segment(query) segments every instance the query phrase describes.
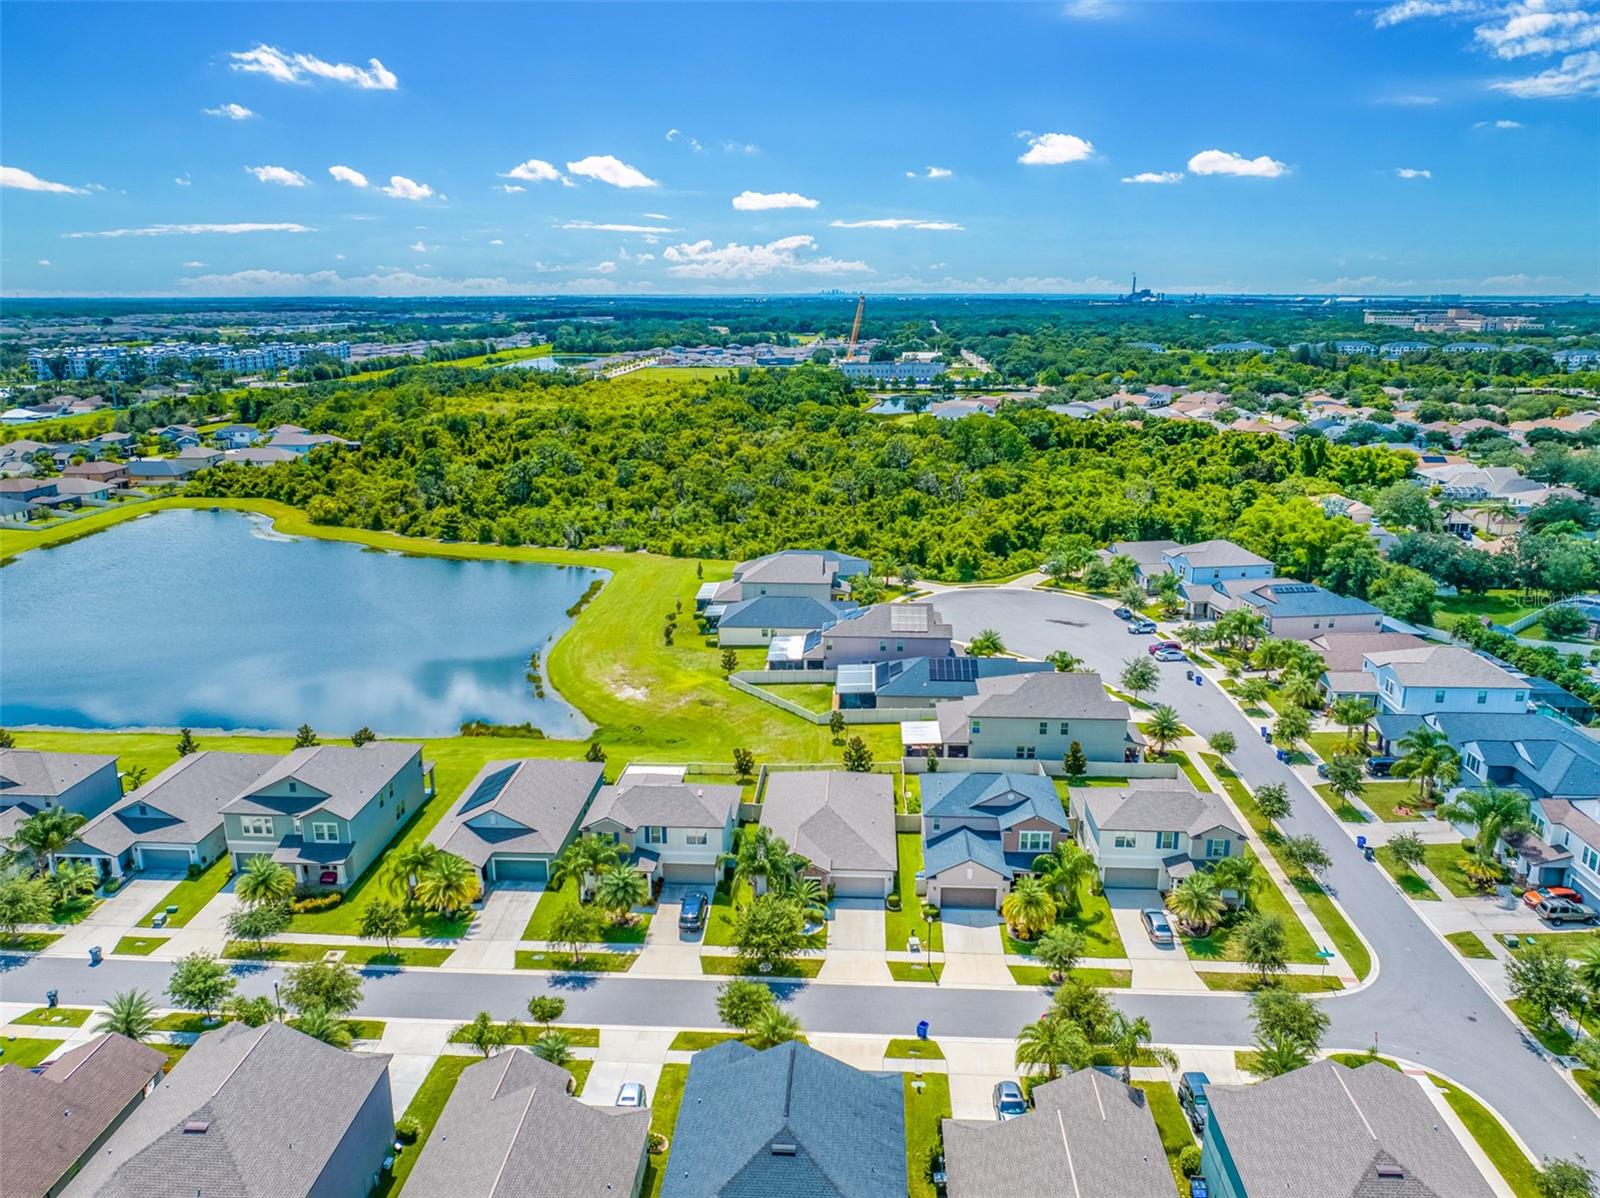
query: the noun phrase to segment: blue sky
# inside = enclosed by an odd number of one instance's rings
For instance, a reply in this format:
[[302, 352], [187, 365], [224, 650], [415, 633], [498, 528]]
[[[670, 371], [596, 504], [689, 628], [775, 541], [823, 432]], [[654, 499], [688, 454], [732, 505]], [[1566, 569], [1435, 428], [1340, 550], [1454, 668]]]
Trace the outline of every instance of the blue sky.
[[0, 287], [7, 294], [174, 295], [679, 293], [957, 291], [1087, 292], [1125, 289], [1129, 272], [1162, 291], [1537, 294], [1600, 291], [1600, 12], [1571, 0], [1411, 0], [1368, 6], [1334, 3], [738, 4], [7, 4], [0, 11]]

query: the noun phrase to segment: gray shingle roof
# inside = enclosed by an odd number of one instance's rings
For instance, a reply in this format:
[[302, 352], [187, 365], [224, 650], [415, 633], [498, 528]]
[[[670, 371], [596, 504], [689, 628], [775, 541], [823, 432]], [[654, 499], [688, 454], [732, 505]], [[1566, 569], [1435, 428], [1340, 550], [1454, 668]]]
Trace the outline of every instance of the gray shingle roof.
[[733, 818], [742, 791], [738, 785], [688, 784], [677, 782], [643, 781], [620, 788], [616, 785], [602, 786], [581, 826], [586, 829], [605, 819], [609, 819], [631, 830], [646, 825], [685, 828], [721, 829]]
[[1206, 568], [1229, 566], [1247, 566], [1272, 565], [1269, 560], [1225, 539], [1215, 539], [1185, 546], [1169, 551], [1169, 556], [1184, 559], [1191, 567]]
[[1154, 779], [1132, 779], [1125, 788], [1088, 788], [1080, 793], [1096, 827], [1103, 831], [1181, 831], [1193, 836], [1220, 826], [1243, 838], [1244, 832], [1224, 801], [1213, 793], [1200, 794], [1182, 780]]
[[1062, 804], [1051, 780], [1039, 774], [1007, 773], [941, 773], [924, 775], [921, 784], [924, 817], [981, 818], [993, 819], [995, 828], [1008, 828], [1027, 819], [1043, 819], [1064, 830], [1067, 826]]
[[630, 1195], [643, 1167], [651, 1115], [647, 1109], [590, 1106], [568, 1095], [572, 1074], [517, 1047], [464, 1069], [405, 1187], [408, 1198], [577, 1198]]
[[341, 1051], [274, 1021], [256, 1029], [235, 1022], [202, 1036], [166, 1078], [92, 1157], [64, 1193], [71, 1198], [145, 1198], [158, 1194], [200, 1194], [207, 1198], [290, 1198], [310, 1192], [376, 1086], [387, 1092], [388, 1055]]
[[880, 603], [840, 615], [837, 622], [825, 630], [828, 634], [839, 636], [878, 637], [907, 640], [934, 639], [949, 640], [953, 634], [952, 626], [942, 621], [934, 607], [926, 603]]
[[358, 748], [332, 745], [321, 745], [293, 750], [255, 781], [244, 793], [223, 808], [224, 812], [244, 814], [277, 812], [285, 809], [281, 800], [259, 801], [252, 796], [289, 779], [312, 791], [295, 810], [324, 809], [343, 818], [352, 818], [410, 762], [420, 756], [420, 745], [379, 741]]
[[782, 771], [769, 773], [761, 809], [761, 823], [816, 865], [829, 871], [895, 871], [897, 864], [893, 785], [890, 775], [833, 771]]
[[1328, 670], [1335, 672], [1360, 671], [1365, 657], [1368, 653], [1421, 648], [1426, 646], [1422, 639], [1405, 633], [1382, 632], [1378, 633], [1352, 633], [1328, 634], [1312, 642], [1312, 647], [1318, 649]]
[[[1213, 1085], [1206, 1090], [1212, 1115], [1248, 1193], [1293, 1194], [1300, 1198], [1379, 1198], [1389, 1194], [1411, 1198], [1489, 1198], [1493, 1192], [1416, 1081], [1377, 1062], [1354, 1069], [1325, 1060], [1255, 1085]], [[1402, 1169], [1403, 1179], [1377, 1177], [1380, 1165]]]
[[58, 797], [109, 764], [115, 765], [117, 758], [113, 756], [57, 753], [15, 749], [0, 750], [0, 803], [8, 804], [33, 798]]
[[[526, 759], [488, 761], [464, 790], [461, 797], [428, 835], [428, 841], [481, 867], [496, 853], [555, 855], [561, 850], [603, 777], [602, 763]], [[492, 812], [521, 826], [515, 827], [476, 828], [467, 823]]]
[[1284, 618], [1353, 615], [1376, 615], [1380, 611], [1374, 605], [1353, 597], [1343, 596], [1316, 585], [1295, 580], [1276, 579], [1249, 588], [1236, 584], [1229, 588], [1247, 603], [1263, 609], [1268, 616]]
[[1112, 697], [1104, 690], [1099, 674], [1086, 672], [1052, 672], [986, 678], [979, 681], [977, 698], [966, 711], [969, 718], [1109, 719], [1128, 719], [1127, 702]]
[[817, 629], [836, 621], [847, 608], [840, 604], [826, 603], [808, 596], [759, 595], [728, 605], [718, 620], [719, 628]]
[[1527, 688], [1518, 678], [1477, 654], [1463, 648], [1442, 645], [1414, 649], [1368, 653], [1366, 658], [1375, 666], [1389, 666], [1402, 686], [1435, 687]]
[[790, 1042], [760, 1053], [731, 1040], [693, 1057], [674, 1133], [662, 1198], [904, 1198], [906, 1187], [904, 1101], [901, 1075], [863, 1072], [799, 1043]]
[[737, 574], [742, 583], [798, 584], [830, 585], [835, 574], [822, 554], [804, 553], [784, 553], [754, 560], [741, 566]]
[[945, 1119], [943, 1125], [950, 1198], [989, 1198], [994, 1195], [1029, 1195], [1039, 1198], [1174, 1198], [1173, 1178], [1145, 1094], [1091, 1068], [1035, 1088], [1035, 1109], [1020, 1118], [1000, 1122]]
[[969, 864], [979, 865], [1005, 878], [1012, 878], [1014, 871], [1006, 859], [1001, 836], [997, 830], [977, 830], [965, 825], [939, 834], [928, 834], [924, 851], [924, 869], [927, 877], [936, 877], [952, 869]]
[[138, 842], [193, 846], [222, 826], [222, 808], [255, 782], [278, 761], [273, 755], [219, 752], [203, 750], [180, 759], [82, 828], [67, 851], [80, 846], [116, 857]]
[[0, 1066], [0, 1192], [11, 1198], [41, 1198], [64, 1176], [132, 1101], [161, 1073], [165, 1056], [157, 1050], [115, 1034], [107, 1034], [62, 1054], [39, 1074], [14, 1065]]

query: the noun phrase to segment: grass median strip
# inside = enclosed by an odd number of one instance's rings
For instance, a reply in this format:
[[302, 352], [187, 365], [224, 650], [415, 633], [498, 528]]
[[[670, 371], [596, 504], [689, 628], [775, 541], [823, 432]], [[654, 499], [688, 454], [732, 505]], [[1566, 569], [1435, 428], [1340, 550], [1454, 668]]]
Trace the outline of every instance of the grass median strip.
[[10, 1021], [15, 1024], [50, 1027], [82, 1027], [93, 1013], [91, 1008], [56, 1007], [40, 1007], [27, 1012]]
[[1133, 1085], [1148, 1097], [1150, 1110], [1155, 1120], [1162, 1146], [1180, 1193], [1188, 1189], [1188, 1181], [1179, 1166], [1179, 1158], [1185, 1147], [1195, 1146], [1195, 1140], [1188, 1120], [1171, 1085], [1164, 1081], [1134, 1081]]
[[394, 967], [429, 968], [441, 966], [455, 950], [451, 948], [403, 947], [386, 950], [378, 946], [354, 946], [292, 942], [270, 943], [259, 945], [229, 940], [222, 954], [225, 959], [246, 960], [260, 960], [299, 963], [321, 960], [330, 953], [340, 953], [343, 963], [357, 967]]
[[[1098, 968], [1077, 968], [1071, 975], [1074, 979], [1097, 988], [1131, 988], [1132, 974], [1130, 970]], [[1007, 964], [1013, 978], [1018, 985], [1051, 987], [1057, 984], [1051, 980], [1050, 970], [1045, 967]]]
[[802, 958], [786, 963], [774, 965], [768, 972], [760, 972], [754, 964], [744, 961], [737, 957], [701, 956], [700, 961], [702, 974], [721, 976], [745, 976], [761, 979], [816, 978], [823, 964], [822, 958]]
[[1341, 990], [1344, 986], [1338, 977], [1303, 974], [1289, 974], [1277, 975], [1264, 982], [1257, 974], [1205, 971], [1197, 971], [1207, 988], [1214, 991], [1249, 992], [1266, 989], [1280, 989], [1298, 993], [1315, 993]]
[[941, 1061], [945, 1059], [943, 1051], [935, 1041], [916, 1038], [896, 1038], [890, 1040], [884, 1055], [886, 1059], [913, 1059]]
[[1471, 1096], [1438, 1076], [1429, 1074], [1429, 1078], [1442, 1092], [1447, 1103], [1467, 1127], [1470, 1134], [1494, 1165], [1517, 1198], [1539, 1198], [1543, 1191], [1538, 1183], [1536, 1167], [1496, 1116], [1486, 1107]]
[[7, 1064], [26, 1069], [38, 1066], [57, 1049], [63, 1045], [65, 1041], [34, 1037], [18, 1037], [7, 1039], [0, 1043], [0, 1065]]
[[1420, 901], [1439, 901], [1439, 896], [1425, 879], [1397, 861], [1391, 846], [1382, 844], [1375, 849], [1375, 857], [1384, 870], [1396, 883], [1407, 897]]
[[120, 939], [112, 950], [113, 954], [143, 956], [147, 956], [166, 943], [169, 938], [157, 936], [128, 936]]
[[1446, 934], [1445, 938], [1462, 957], [1469, 959], [1491, 960], [1495, 957], [1493, 951], [1478, 933], [1468, 930], [1464, 930]]
[[571, 954], [539, 951], [519, 950], [514, 955], [514, 968], [521, 970], [533, 970], [568, 973], [628, 972], [637, 961], [640, 954], [627, 952], [580, 954], [575, 961]]
[[[548, 1031], [563, 1034], [569, 1039], [573, 1047], [598, 1047], [600, 1042], [600, 1032], [598, 1028], [554, 1024], [547, 1028], [541, 1024], [519, 1022], [511, 1030], [511, 1044], [529, 1046]], [[470, 1043], [470, 1037], [464, 1028], [458, 1028], [450, 1035], [450, 1042], [460, 1044]], [[497, 1024], [501, 1028], [507, 1025]]]

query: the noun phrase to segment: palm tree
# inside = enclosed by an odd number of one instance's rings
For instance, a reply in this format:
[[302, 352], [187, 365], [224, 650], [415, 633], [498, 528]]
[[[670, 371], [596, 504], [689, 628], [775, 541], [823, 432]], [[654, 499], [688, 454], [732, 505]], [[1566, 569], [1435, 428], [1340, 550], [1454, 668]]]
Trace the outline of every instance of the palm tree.
[[1081, 887], [1098, 873], [1091, 855], [1075, 842], [1065, 839], [1057, 841], [1052, 851], [1034, 858], [1032, 870], [1046, 886], [1062, 912], [1074, 917], [1079, 912]]
[[1335, 701], [1332, 705], [1330, 712], [1332, 719], [1346, 730], [1347, 743], [1354, 743], [1356, 730], [1361, 728], [1365, 740], [1366, 726], [1376, 715], [1376, 710], [1371, 703], [1357, 696], [1345, 696]]
[[69, 860], [60, 862], [57, 866], [54, 875], [57, 891], [63, 901], [69, 901], [93, 892], [99, 885], [99, 873], [93, 866], [83, 861]]
[[1600, 999], [1600, 939], [1595, 939], [1579, 951], [1576, 960], [1576, 971], [1579, 979], [1596, 997]]
[[1182, 592], [1181, 583], [1176, 575], [1169, 572], [1157, 576], [1155, 591], [1164, 613], [1170, 615], [1176, 614], [1182, 607]]
[[967, 655], [974, 657], [991, 657], [1004, 653], [1005, 649], [1002, 637], [998, 630], [991, 628], [984, 628], [967, 645]]
[[471, 903], [481, 893], [481, 884], [476, 868], [463, 858], [450, 853], [441, 852], [427, 871], [420, 876], [415, 891], [416, 901], [426, 909], [448, 915], [453, 915]]
[[614, 865], [601, 874], [596, 889], [595, 904], [612, 915], [614, 922], [620, 923], [627, 920], [633, 908], [648, 901], [650, 888], [644, 875], [630, 866]]
[[1177, 1069], [1177, 1055], [1166, 1047], [1151, 1045], [1152, 1032], [1147, 1019], [1142, 1016], [1131, 1020], [1120, 1011], [1113, 1014], [1107, 1040], [1113, 1056], [1121, 1065], [1123, 1084], [1131, 1084], [1131, 1068], [1143, 1051], [1170, 1070]]
[[544, 1032], [536, 1038], [531, 1046], [533, 1054], [550, 1063], [564, 1067], [568, 1065], [573, 1058], [573, 1037], [567, 1033], [553, 1030]]
[[1297, 670], [1284, 674], [1280, 682], [1281, 692], [1285, 700], [1307, 710], [1314, 710], [1321, 706], [1322, 694], [1320, 685], [1316, 678]]
[[304, 1009], [289, 1023], [295, 1030], [337, 1048], [348, 1049], [353, 1041], [350, 1029], [344, 1020], [333, 1015], [320, 1005], [313, 1005]]
[[1226, 910], [1226, 904], [1219, 892], [1215, 878], [1208, 872], [1197, 872], [1181, 879], [1173, 887], [1167, 897], [1166, 906], [1182, 923], [1203, 935], [1222, 917]]
[[1031, 939], [1054, 923], [1057, 909], [1055, 901], [1045, 883], [1037, 877], [1021, 877], [1016, 880], [1011, 891], [1003, 900], [1001, 910], [1014, 936], [1020, 939]]
[[471, 1021], [455, 1028], [450, 1039], [469, 1043], [479, 1050], [485, 1058], [510, 1044], [520, 1036], [521, 1024], [514, 1019], [502, 1023], [496, 1022], [488, 1011], [479, 1011]]
[[235, 894], [239, 901], [249, 906], [260, 906], [271, 903], [288, 901], [293, 895], [296, 883], [293, 872], [286, 866], [265, 855], [258, 854], [248, 858], [235, 883]]
[[1220, 859], [1213, 864], [1210, 873], [1219, 891], [1234, 891], [1238, 896], [1241, 909], [1250, 909], [1254, 892], [1262, 887], [1267, 881], [1254, 856], [1242, 855]]
[[818, 879], [813, 876], [801, 876], [785, 894], [785, 897], [799, 905], [803, 916], [808, 923], [819, 923], [827, 919], [827, 892]]
[[45, 873], [50, 856], [65, 847], [73, 838], [77, 831], [86, 821], [84, 816], [59, 807], [47, 807], [29, 816], [18, 824], [10, 842], [11, 848], [25, 853], [31, 858], [35, 875]]
[[1158, 754], [1164, 756], [1170, 746], [1184, 735], [1185, 731], [1175, 709], [1169, 705], [1162, 704], [1156, 706], [1153, 710], [1151, 719], [1144, 725], [1144, 732], [1153, 744]]
[[1532, 830], [1527, 797], [1519, 792], [1492, 787], [1466, 792], [1440, 806], [1437, 813], [1449, 821], [1476, 824], [1476, 852], [1479, 862], [1486, 863], [1493, 861], [1496, 844], [1501, 837], [1511, 840], [1519, 839]]
[[600, 874], [621, 861], [621, 853], [616, 843], [596, 833], [579, 837], [553, 861], [550, 872], [550, 883], [560, 889], [570, 881], [577, 882], [580, 902], [585, 901]]
[[1087, 1067], [1093, 1060], [1093, 1049], [1082, 1029], [1075, 1021], [1050, 1012], [1037, 1021], [1024, 1026], [1017, 1035], [1014, 1061], [1019, 1068], [1042, 1069], [1049, 1080], [1057, 1079], [1063, 1066], [1072, 1071]]
[[746, 1040], [754, 1047], [763, 1049], [800, 1038], [801, 1026], [795, 1017], [774, 1003], [759, 1012], [748, 1029]]
[[386, 876], [386, 885], [391, 895], [402, 896], [408, 905], [413, 901], [417, 879], [435, 862], [441, 851], [437, 846], [425, 841], [419, 841], [402, 847], [391, 856], [389, 870]]
[[107, 1013], [96, 1026], [96, 1032], [114, 1033], [136, 1041], [144, 1039], [153, 1030], [155, 1021], [155, 1004], [146, 992], [139, 990], [128, 990], [114, 994], [107, 1006]]
[[1459, 756], [1444, 734], [1426, 725], [1420, 725], [1397, 741], [1397, 748], [1402, 752], [1389, 771], [1397, 777], [1418, 779], [1420, 800], [1426, 805], [1433, 805], [1436, 786], [1450, 787], [1459, 779], [1460, 767]]

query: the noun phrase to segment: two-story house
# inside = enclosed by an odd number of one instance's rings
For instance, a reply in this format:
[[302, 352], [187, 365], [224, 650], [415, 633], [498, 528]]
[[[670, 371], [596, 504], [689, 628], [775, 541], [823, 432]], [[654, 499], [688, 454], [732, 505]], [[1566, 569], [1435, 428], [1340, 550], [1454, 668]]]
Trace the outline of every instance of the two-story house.
[[430, 832], [427, 841], [445, 851], [466, 859], [478, 868], [486, 886], [509, 880], [547, 882], [550, 863], [572, 839], [579, 821], [603, 783], [603, 764], [596, 762], [531, 759], [488, 761], [467, 786], [459, 800]]
[[1017, 875], [1030, 873], [1035, 857], [1051, 851], [1068, 833], [1066, 812], [1050, 778], [1036, 773], [933, 773], [922, 777], [922, 828], [927, 901], [938, 907], [998, 909]]
[[1138, 744], [1132, 739], [1126, 703], [1107, 694], [1098, 674], [1050, 672], [979, 678], [974, 694], [936, 703], [941, 745], [945, 756], [987, 760], [1036, 760], [1059, 763], [1075, 742], [1090, 762], [1124, 762], [1138, 759]]
[[[1381, 610], [1361, 599], [1340, 595], [1315, 584], [1294, 579], [1273, 578], [1264, 582], [1249, 580], [1242, 583], [1223, 584], [1213, 589], [1219, 592], [1212, 606], [1246, 606], [1263, 617], [1267, 634], [1280, 639], [1309, 640], [1330, 633], [1381, 634], [1384, 616]], [[1222, 598], [1224, 590], [1232, 603]]]
[[1246, 833], [1220, 796], [1198, 792], [1183, 779], [1133, 779], [1120, 788], [1089, 788], [1074, 792], [1074, 820], [1077, 839], [1096, 861], [1104, 887], [1169, 890], [1176, 881], [1219, 860], [1245, 854]]
[[254, 445], [264, 436], [255, 426], [238, 423], [232, 423], [213, 430], [211, 436], [213, 444], [223, 449], [243, 449]]
[[849, 593], [848, 578], [870, 572], [870, 563], [864, 558], [828, 550], [795, 550], [781, 551], [737, 564], [730, 579], [702, 584], [696, 595], [697, 607], [704, 609], [768, 595], [808, 597], [824, 603], [845, 597]]
[[383, 850], [434, 790], [432, 765], [422, 761], [420, 745], [378, 741], [359, 748], [323, 745], [294, 750], [222, 808], [226, 843], [235, 868], [243, 868], [250, 857], [265, 855], [289, 867], [304, 887], [342, 887], [354, 882], [381, 854]]
[[46, 808], [58, 807], [91, 820], [114, 803], [122, 794], [115, 756], [57, 753], [15, 749], [0, 749], [0, 843], [10, 838], [24, 819]]
[[1116, 557], [1127, 558], [1135, 563], [1135, 579], [1148, 592], [1154, 591], [1159, 576], [1172, 572], [1165, 555], [1181, 548], [1178, 542], [1164, 539], [1142, 541], [1119, 541], [1111, 543], [1106, 549], [1098, 551], [1098, 556], [1109, 564]]
[[581, 823], [582, 833], [603, 835], [631, 851], [631, 863], [654, 881], [714, 884], [722, 871], [722, 858], [731, 851], [741, 792], [739, 785], [693, 784], [643, 773], [635, 780], [625, 775], [614, 785], [601, 787]]
[[767, 668], [834, 669], [850, 665], [925, 658], [947, 658], [954, 655], [952, 626], [942, 620], [934, 607], [926, 603], [887, 603], [846, 611], [814, 631], [774, 638], [769, 647]]
[[1162, 557], [1170, 571], [1178, 576], [1189, 615], [1194, 618], [1213, 616], [1232, 605], [1217, 595], [1219, 587], [1225, 597], [1232, 589], [1227, 584], [1250, 580], [1267, 580], [1274, 577], [1275, 568], [1272, 562], [1227, 540], [1211, 540], [1167, 550]]
[[1374, 677], [1380, 712], [1416, 716], [1449, 712], [1492, 714], [1522, 714], [1528, 710], [1529, 690], [1526, 682], [1480, 655], [1456, 646], [1430, 645], [1422, 648], [1369, 652], [1364, 656], [1363, 669]]

